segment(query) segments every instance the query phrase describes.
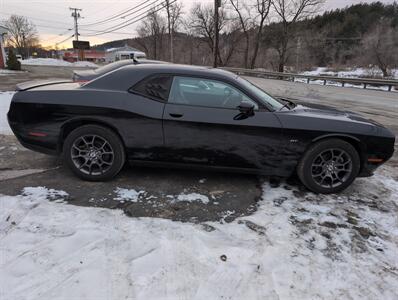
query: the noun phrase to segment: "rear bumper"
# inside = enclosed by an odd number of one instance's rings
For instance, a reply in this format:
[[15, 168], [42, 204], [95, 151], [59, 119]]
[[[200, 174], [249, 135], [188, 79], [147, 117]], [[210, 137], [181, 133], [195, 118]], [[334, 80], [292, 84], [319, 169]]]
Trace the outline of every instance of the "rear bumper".
[[59, 153], [57, 147], [58, 135], [51, 132], [46, 132], [46, 137], [39, 137], [28, 135], [32, 130], [23, 127], [19, 125], [15, 122], [10, 121], [8, 117], [8, 122], [14, 134], [22, 146], [28, 149], [38, 152], [51, 155], [58, 155]]
[[373, 164], [365, 163], [362, 167], [360, 173], [359, 172], [358, 177], [370, 177], [374, 175], [374, 172], [383, 164]]
[[50, 148], [40, 145], [28, 142], [21, 139], [17, 136], [18, 141], [22, 144], [21, 145], [28, 149], [45, 154], [52, 155], [56, 156], [57, 155], [60, 153], [55, 149]]

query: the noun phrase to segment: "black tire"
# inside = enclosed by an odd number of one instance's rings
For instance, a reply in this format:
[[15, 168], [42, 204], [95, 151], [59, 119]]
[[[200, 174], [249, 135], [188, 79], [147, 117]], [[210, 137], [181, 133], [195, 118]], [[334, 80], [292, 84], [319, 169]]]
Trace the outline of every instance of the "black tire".
[[310, 190], [316, 193], [328, 194], [341, 192], [349, 186], [354, 181], [358, 174], [360, 169], [360, 160], [359, 155], [355, 148], [349, 143], [339, 139], [326, 139], [318, 142], [310, 146], [301, 159], [297, 168], [297, 174], [303, 184]]
[[125, 162], [125, 152], [123, 144], [118, 136], [111, 130], [105, 127], [94, 125], [84, 125], [73, 130], [67, 137], [64, 142], [63, 149], [63, 156], [69, 168], [81, 179], [89, 181], [106, 181], [115, 177], [121, 170]]

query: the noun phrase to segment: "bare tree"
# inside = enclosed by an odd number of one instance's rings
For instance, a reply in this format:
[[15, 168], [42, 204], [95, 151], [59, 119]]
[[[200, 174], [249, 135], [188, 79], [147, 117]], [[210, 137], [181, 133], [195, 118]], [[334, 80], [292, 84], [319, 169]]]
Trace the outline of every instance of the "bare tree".
[[[166, 21], [158, 12], [154, 11], [149, 13], [147, 17], [142, 22], [141, 26], [137, 29], [139, 36], [144, 39], [140, 44], [147, 50], [152, 50], [148, 51], [149, 55], [156, 59], [162, 58], [164, 56], [163, 51], [163, 38], [166, 28]], [[150, 41], [152, 47], [145, 45], [145, 41]]]
[[4, 22], [4, 25], [9, 29], [9, 33], [7, 36], [7, 44], [17, 49], [19, 54], [23, 55], [25, 57], [29, 57], [29, 49], [34, 46], [38, 44], [38, 38], [37, 31], [35, 25], [31, 22], [24, 16], [12, 15], [9, 19]]
[[271, 6], [272, 0], [256, 0], [255, 6], [257, 13], [257, 15], [255, 19], [259, 22], [255, 25], [257, 25], [257, 29], [254, 46], [254, 50], [251, 61], [250, 66], [252, 70], [255, 66], [261, 41], [263, 37], [263, 32], [264, 24], [269, 14]]
[[182, 14], [182, 3], [170, 3], [170, 0], [165, 0], [165, 5], [167, 16], [168, 29], [170, 54], [170, 61], [174, 63], [174, 33], [181, 20]]
[[390, 74], [390, 68], [394, 66], [398, 65], [398, 54], [397, 50], [398, 46], [398, 29], [391, 27], [390, 21], [386, 20], [382, 20], [370, 33], [366, 35], [362, 42], [363, 50], [363, 58], [365, 58], [368, 63], [376, 64], [382, 72], [384, 77], [388, 77]]
[[304, 18], [308, 17], [317, 13], [321, 7], [325, 0], [273, 0], [272, 5], [276, 14], [277, 19], [280, 23], [281, 29], [278, 33], [276, 48], [279, 56], [278, 69], [279, 72], [283, 72], [286, 63], [288, 58], [288, 44], [290, 39], [292, 35], [292, 28], [296, 23]]
[[[192, 29], [194, 34], [204, 39], [208, 45], [211, 51], [213, 51], [214, 39], [214, 14], [213, 9], [209, 6], [202, 6], [201, 4], [197, 4], [191, 9], [190, 16], [189, 25]], [[221, 21], [219, 24], [221, 25]]]
[[[231, 22], [231, 18], [225, 9], [219, 9], [219, 19], [218, 26], [220, 34], [219, 37], [219, 47], [216, 49], [217, 53], [218, 65], [223, 66], [227, 65], [231, 59], [237, 47], [240, 36], [238, 29], [237, 22]], [[194, 35], [195, 35], [205, 42], [210, 54], [214, 54], [214, 41], [215, 37], [214, 22], [215, 22], [214, 15], [214, 10], [213, 6], [203, 6], [199, 4], [192, 8], [188, 23]]]
[[245, 42], [244, 51], [244, 67], [247, 68], [249, 67], [249, 59], [250, 37], [250, 32], [249, 34], [251, 20], [249, 7], [246, 0], [246, 5], [244, 0], [229, 0], [229, 1], [237, 16], [239, 21], [240, 27], [241, 31], [242, 30]]
[[188, 63], [192, 65], [194, 64], [194, 56], [195, 51], [197, 53], [200, 46], [202, 42], [202, 39], [198, 38], [195, 36], [196, 32], [196, 28], [191, 27], [191, 20], [185, 18], [182, 22], [184, 32], [187, 34], [187, 38], [185, 50], [189, 49], [189, 56]]

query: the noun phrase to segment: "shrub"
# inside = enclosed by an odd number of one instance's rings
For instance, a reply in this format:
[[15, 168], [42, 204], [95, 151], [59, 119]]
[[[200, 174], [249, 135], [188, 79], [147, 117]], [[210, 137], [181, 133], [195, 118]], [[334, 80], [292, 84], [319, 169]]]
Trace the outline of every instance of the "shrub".
[[7, 59], [7, 68], [10, 70], [21, 70], [21, 64], [18, 60], [13, 50], [11, 49], [9, 49]]

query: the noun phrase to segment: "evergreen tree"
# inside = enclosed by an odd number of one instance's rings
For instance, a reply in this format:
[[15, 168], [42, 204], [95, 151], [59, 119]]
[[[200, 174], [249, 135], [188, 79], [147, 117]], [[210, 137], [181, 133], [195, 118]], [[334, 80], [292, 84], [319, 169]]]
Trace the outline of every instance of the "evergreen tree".
[[18, 60], [13, 50], [10, 48], [8, 52], [7, 61], [7, 68], [10, 70], [21, 70], [21, 64]]

